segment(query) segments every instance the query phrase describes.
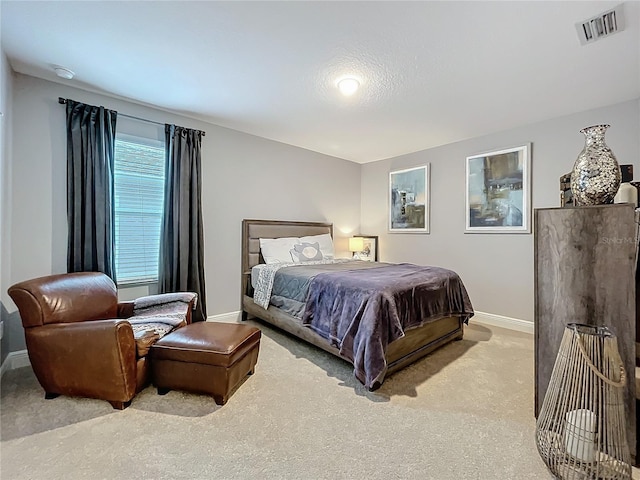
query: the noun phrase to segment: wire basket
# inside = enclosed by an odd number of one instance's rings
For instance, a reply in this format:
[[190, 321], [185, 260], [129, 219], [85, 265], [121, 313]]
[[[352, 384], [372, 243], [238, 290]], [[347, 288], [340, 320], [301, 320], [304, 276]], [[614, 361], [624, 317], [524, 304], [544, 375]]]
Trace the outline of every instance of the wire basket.
[[536, 426], [536, 443], [539, 453], [549, 469], [556, 477], [564, 480], [631, 479], [630, 453], [626, 436], [626, 422], [623, 398], [626, 375], [618, 349], [616, 337], [607, 328], [571, 323], [566, 327]]

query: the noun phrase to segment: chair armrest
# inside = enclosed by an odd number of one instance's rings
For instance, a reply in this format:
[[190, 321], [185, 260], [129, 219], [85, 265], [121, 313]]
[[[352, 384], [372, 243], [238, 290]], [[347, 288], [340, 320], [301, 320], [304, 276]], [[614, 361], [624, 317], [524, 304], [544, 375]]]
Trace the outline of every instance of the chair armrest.
[[189, 303], [187, 311], [185, 318], [185, 320], [187, 324], [191, 324], [192, 322], [192, 312], [195, 308], [195, 305], [196, 299], [192, 299]]
[[128, 321], [120, 319], [45, 325], [41, 327], [29, 328], [25, 330], [26, 342], [31, 363], [40, 383], [47, 392], [104, 399], [111, 401], [129, 401], [136, 394], [136, 347], [132, 328]]
[[119, 302], [117, 306], [117, 318], [124, 319], [131, 317], [134, 313], [134, 301], [127, 301], [123, 302]]

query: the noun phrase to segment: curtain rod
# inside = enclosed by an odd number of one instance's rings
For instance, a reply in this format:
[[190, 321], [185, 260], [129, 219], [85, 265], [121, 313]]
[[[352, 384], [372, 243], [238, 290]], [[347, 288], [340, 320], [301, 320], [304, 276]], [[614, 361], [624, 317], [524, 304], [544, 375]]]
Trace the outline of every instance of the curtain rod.
[[[125, 114], [118, 112], [118, 115], [124, 117], [141, 121], [158, 125], [164, 126], [165, 124], [163, 123], [150, 120], [139, 117], [134, 116]], [[58, 103], [61, 104], [67, 104], [67, 99], [60, 97], [58, 99]], [[206, 136], [206, 132], [199, 130], [196, 131], [200, 132], [203, 136]]]

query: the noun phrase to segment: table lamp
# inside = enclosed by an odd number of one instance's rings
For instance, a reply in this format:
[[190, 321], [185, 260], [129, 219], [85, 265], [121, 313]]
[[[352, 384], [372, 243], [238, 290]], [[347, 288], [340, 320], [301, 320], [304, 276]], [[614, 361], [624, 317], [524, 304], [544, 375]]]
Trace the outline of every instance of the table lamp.
[[359, 253], [364, 250], [364, 239], [361, 237], [350, 237], [349, 240], [349, 249], [353, 254], [353, 258], [359, 260], [360, 258]]

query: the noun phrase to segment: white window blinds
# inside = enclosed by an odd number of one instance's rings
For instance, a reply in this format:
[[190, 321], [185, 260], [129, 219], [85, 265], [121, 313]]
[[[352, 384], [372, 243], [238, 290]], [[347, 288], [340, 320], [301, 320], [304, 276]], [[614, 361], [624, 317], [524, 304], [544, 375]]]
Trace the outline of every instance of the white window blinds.
[[115, 221], [116, 249], [115, 254], [117, 279], [119, 284], [155, 282], [158, 278], [158, 266], [160, 231], [163, 214], [165, 167], [165, 142], [121, 134], [117, 134], [115, 145]]

